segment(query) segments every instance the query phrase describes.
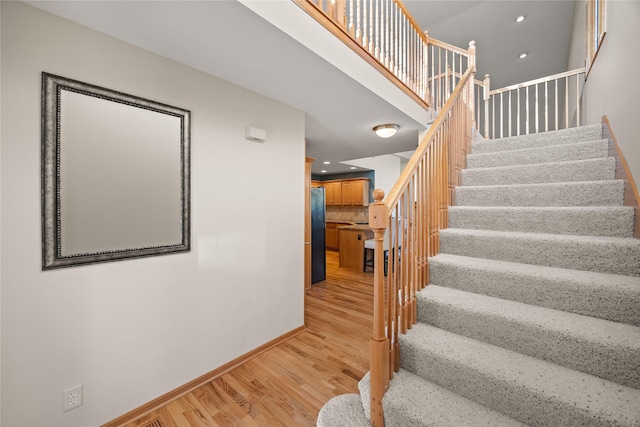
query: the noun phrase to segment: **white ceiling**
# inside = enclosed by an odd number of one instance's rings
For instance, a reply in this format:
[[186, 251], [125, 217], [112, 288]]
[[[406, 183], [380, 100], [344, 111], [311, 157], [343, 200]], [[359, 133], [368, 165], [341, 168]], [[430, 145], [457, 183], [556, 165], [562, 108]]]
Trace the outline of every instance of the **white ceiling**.
[[[506, 0], [480, 1], [430, 0], [404, 0], [405, 5], [422, 29], [429, 30], [429, 36], [459, 47], [467, 47], [470, 40], [475, 40], [477, 49], [477, 78], [481, 80], [486, 73], [491, 74], [491, 88], [499, 88], [545, 76], [566, 71], [571, 36], [574, 5], [574, 0]], [[527, 18], [521, 23], [516, 23], [515, 18], [522, 14]], [[519, 59], [521, 51], [530, 54], [523, 60]]]
[[[325, 168], [327, 173], [352, 172], [342, 161], [411, 150], [415, 148], [419, 131], [425, 127], [324, 60], [235, 0], [213, 1], [28, 1], [28, 3], [94, 29], [298, 108], [306, 112], [307, 155], [317, 159], [312, 168], [314, 174]], [[476, 40], [477, 52], [478, 78], [489, 72], [497, 87], [548, 75], [566, 70], [574, 1], [454, 1], [408, 0], [404, 3], [421, 27], [428, 30], [431, 37], [465, 48], [470, 40]], [[370, 129], [379, 123], [398, 123], [401, 127], [400, 133], [388, 140], [377, 138]], [[514, 24], [515, 17], [524, 12], [528, 18], [521, 24]], [[530, 52], [526, 60], [518, 60], [517, 56], [522, 51]]]

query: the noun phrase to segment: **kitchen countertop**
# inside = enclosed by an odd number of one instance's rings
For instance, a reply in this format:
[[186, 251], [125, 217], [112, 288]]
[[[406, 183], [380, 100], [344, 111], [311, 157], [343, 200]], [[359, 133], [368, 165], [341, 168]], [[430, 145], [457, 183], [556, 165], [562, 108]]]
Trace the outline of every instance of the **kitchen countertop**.
[[349, 225], [339, 226], [338, 229], [341, 230], [353, 230], [357, 231], [372, 230], [368, 223], [364, 224], [353, 223]]

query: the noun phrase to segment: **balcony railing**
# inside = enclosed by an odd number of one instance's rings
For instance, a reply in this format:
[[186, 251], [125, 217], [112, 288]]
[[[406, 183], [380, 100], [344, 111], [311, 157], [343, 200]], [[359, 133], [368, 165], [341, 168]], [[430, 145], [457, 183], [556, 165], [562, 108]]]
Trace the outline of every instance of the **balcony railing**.
[[468, 51], [431, 38], [421, 30], [400, 0], [293, 0], [313, 17], [352, 47], [359, 54], [377, 68], [406, 93], [427, 108], [441, 109], [455, 86], [456, 80], [451, 77], [456, 75], [460, 76], [469, 66], [469, 56], [475, 52], [474, 42], [470, 43]]
[[489, 75], [485, 76], [483, 87], [484, 109], [478, 109], [478, 130], [487, 138], [501, 138], [562, 129], [584, 125], [584, 112], [581, 106], [581, 94], [585, 76], [585, 68], [578, 69], [490, 91], [490, 80]]

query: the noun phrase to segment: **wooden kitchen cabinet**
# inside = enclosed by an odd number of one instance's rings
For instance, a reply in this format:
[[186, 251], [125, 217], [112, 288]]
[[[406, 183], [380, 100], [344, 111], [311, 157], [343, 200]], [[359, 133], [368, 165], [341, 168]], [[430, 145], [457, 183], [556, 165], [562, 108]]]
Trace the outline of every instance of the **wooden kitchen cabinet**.
[[369, 206], [369, 181], [363, 179], [361, 180], [350, 180], [342, 182], [342, 206]]
[[339, 266], [342, 268], [346, 268], [363, 271], [364, 265], [364, 241], [373, 238], [373, 230], [362, 227], [352, 226], [354, 227], [344, 227], [339, 230], [339, 243], [340, 247], [339, 260]]
[[359, 178], [356, 179], [324, 181], [320, 183], [325, 189], [326, 206], [369, 206], [369, 180], [365, 178]]
[[327, 222], [325, 231], [326, 233], [325, 241], [325, 245], [326, 249], [338, 250], [338, 240], [337, 223]]
[[339, 250], [339, 237], [338, 228], [345, 225], [349, 225], [349, 223], [328, 221], [326, 224], [325, 233], [326, 231], [325, 242], [326, 249], [333, 250]]
[[353, 206], [354, 196], [354, 181], [344, 181], [341, 183], [342, 191], [342, 206]]
[[342, 185], [341, 181], [328, 181], [324, 183], [326, 199], [326, 206], [342, 206]]

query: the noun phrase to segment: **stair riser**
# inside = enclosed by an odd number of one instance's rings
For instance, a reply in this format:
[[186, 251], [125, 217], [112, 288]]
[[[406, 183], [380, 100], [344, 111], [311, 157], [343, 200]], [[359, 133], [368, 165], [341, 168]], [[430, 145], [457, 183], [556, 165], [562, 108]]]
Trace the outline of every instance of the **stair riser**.
[[509, 151], [481, 154], [471, 154], [467, 156], [467, 168], [471, 169], [476, 168], [485, 168], [548, 163], [592, 159], [596, 158], [607, 157], [608, 153], [608, 140], [596, 141], [523, 150]]
[[442, 262], [435, 257], [429, 261], [430, 283], [461, 290], [568, 312], [634, 325], [640, 327], [640, 313], [637, 309], [640, 304], [640, 282], [637, 287], [632, 285], [607, 286], [606, 280], [581, 280], [570, 277], [529, 274], [511, 271], [469, 267], [454, 263]]
[[580, 426], [627, 425], [615, 423], [617, 420], [606, 419], [600, 414], [586, 411], [562, 400], [558, 400], [555, 396], [546, 394], [503, 377], [491, 374], [430, 351], [428, 347], [414, 348], [404, 337], [400, 335], [401, 355], [401, 366], [406, 369], [428, 380], [488, 407], [531, 426]]
[[473, 153], [484, 153], [502, 151], [515, 150], [548, 146], [569, 144], [584, 141], [598, 140], [602, 138], [602, 125], [598, 124], [577, 128], [573, 128], [560, 131], [549, 132], [516, 137], [508, 137], [485, 141], [474, 142], [472, 146]]
[[530, 324], [526, 319], [508, 317], [476, 309], [472, 310], [445, 303], [419, 295], [418, 300], [418, 321], [461, 335], [530, 356], [593, 375], [631, 387], [640, 387], [640, 348], [633, 344], [626, 347], [612, 348], [609, 343], [588, 339], [581, 335], [558, 330], [554, 324], [549, 327], [541, 327], [541, 323], [533, 319]]
[[[525, 427], [522, 423], [518, 422], [477, 403], [452, 392], [401, 368], [394, 375], [389, 388], [384, 395], [383, 404], [385, 427], [430, 426], [457, 426], [468, 425], [471, 419], [478, 426]], [[370, 376], [368, 372], [358, 385], [362, 396], [369, 396], [370, 382]], [[334, 425], [358, 427], [358, 423], [344, 423]]]
[[583, 161], [550, 163], [512, 167], [496, 168], [468, 169], [462, 171], [462, 185], [469, 186], [506, 185], [587, 181], [615, 180], [616, 160], [611, 157]]
[[539, 208], [504, 209], [494, 208], [462, 208], [454, 206], [448, 209], [448, 224], [450, 228], [471, 229], [558, 234], [619, 237], [628, 238], [633, 237], [634, 225], [634, 209], [623, 207], [607, 209], [597, 208], [565, 209], [561, 208], [544, 210]]
[[568, 237], [564, 239], [554, 239], [520, 236], [516, 237], [494, 236], [481, 236], [466, 234], [449, 233], [447, 229], [440, 232], [440, 244], [442, 253], [528, 264], [633, 276], [640, 276], [640, 244], [625, 244], [601, 243], [596, 240], [580, 241]]
[[624, 193], [624, 181], [617, 180], [615, 181], [600, 181], [573, 183], [539, 184], [512, 186], [456, 187], [455, 192], [455, 204], [459, 206], [622, 206]]

